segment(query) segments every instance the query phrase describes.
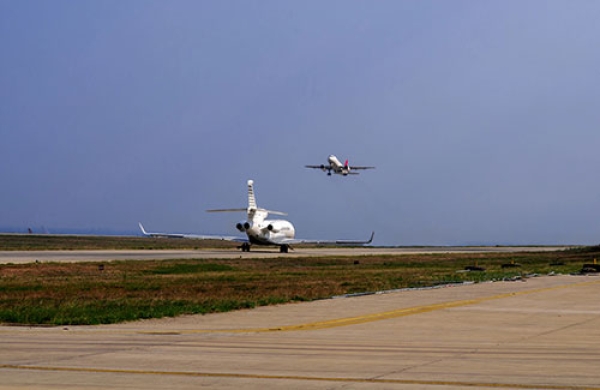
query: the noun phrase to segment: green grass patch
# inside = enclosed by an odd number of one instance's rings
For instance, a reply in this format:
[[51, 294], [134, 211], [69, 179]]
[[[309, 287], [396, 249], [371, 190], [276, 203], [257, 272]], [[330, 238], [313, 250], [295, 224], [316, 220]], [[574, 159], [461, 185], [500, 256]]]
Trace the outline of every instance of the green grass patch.
[[150, 273], [160, 275], [189, 274], [199, 273], [206, 272], [216, 272], [233, 271], [234, 267], [225, 264], [205, 263], [195, 263], [191, 264], [185, 263], [178, 263], [174, 264], [162, 265], [153, 270], [149, 270]]
[[[314, 300], [339, 295], [414, 287], [434, 286], [439, 284], [509, 279], [534, 273], [545, 274], [551, 272], [574, 273], [579, 271], [583, 263], [590, 263], [600, 255], [600, 247], [595, 250], [576, 250], [536, 253], [444, 254], [307, 258], [286, 257], [263, 259], [244, 258], [200, 260], [125, 261], [103, 262], [102, 268], [96, 263], [52, 263], [8, 264], [0, 265], [0, 323], [61, 325], [115, 323], [140, 319], [228, 311], [289, 302]], [[465, 266], [476, 265], [485, 268], [486, 272], [464, 272]], [[519, 268], [503, 268], [502, 264], [519, 263]]]

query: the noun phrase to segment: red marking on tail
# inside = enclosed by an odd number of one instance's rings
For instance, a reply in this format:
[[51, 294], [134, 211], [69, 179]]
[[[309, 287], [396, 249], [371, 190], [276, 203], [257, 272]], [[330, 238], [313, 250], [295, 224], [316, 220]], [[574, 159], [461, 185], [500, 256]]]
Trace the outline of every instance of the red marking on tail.
[[347, 158], [344, 164], [344, 167], [347, 168], [349, 167], [349, 162]]

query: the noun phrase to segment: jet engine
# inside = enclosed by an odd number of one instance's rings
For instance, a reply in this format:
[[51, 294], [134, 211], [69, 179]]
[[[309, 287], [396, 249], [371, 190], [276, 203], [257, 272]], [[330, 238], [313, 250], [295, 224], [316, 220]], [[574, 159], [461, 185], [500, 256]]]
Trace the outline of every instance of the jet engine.
[[251, 227], [251, 224], [247, 221], [241, 221], [236, 224], [236, 228], [241, 232], [245, 232], [247, 230]]

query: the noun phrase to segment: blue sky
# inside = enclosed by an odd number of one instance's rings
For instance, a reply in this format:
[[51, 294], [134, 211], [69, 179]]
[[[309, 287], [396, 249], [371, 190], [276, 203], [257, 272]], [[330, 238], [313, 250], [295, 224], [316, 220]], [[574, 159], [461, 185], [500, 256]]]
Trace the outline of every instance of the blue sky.
[[[253, 178], [259, 206], [288, 212], [298, 238], [365, 238], [375, 229], [377, 245], [553, 244], [597, 244], [600, 240], [600, 180], [596, 179], [600, 160], [600, 48], [600, 1], [439, 1], [149, 1], [0, 1], [0, 228], [17, 230], [43, 226], [51, 232], [64, 230], [134, 232], [141, 220], [149, 230], [194, 233], [236, 234], [234, 226], [244, 215], [205, 213], [205, 209], [246, 206], [246, 181]], [[352, 177], [331, 177], [303, 165], [324, 163], [330, 153], [357, 165], [374, 165], [378, 168]]]

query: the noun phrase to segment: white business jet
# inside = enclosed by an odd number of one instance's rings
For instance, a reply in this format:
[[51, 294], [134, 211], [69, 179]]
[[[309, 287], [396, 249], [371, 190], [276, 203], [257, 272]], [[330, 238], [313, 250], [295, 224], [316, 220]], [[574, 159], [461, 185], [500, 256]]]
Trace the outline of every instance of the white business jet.
[[281, 212], [264, 209], [257, 206], [253, 186], [253, 180], [248, 180], [247, 184], [248, 188], [248, 208], [219, 209], [207, 210], [209, 212], [239, 212], [243, 211], [247, 213], [247, 219], [237, 223], [236, 228], [241, 232], [245, 233], [247, 237], [184, 234], [164, 233], [150, 233], [145, 230], [140, 222], [139, 225], [143, 235], [153, 237], [189, 238], [200, 239], [214, 239], [241, 242], [240, 250], [249, 252], [251, 244], [260, 245], [270, 245], [279, 246], [282, 253], [287, 253], [290, 245], [303, 243], [329, 245], [364, 245], [372, 243], [374, 235], [374, 231], [371, 235], [370, 239], [365, 241], [351, 240], [308, 240], [295, 238], [295, 229], [291, 222], [281, 219], [267, 220], [268, 214], [283, 215], [288, 215]]
[[338, 174], [345, 176], [351, 174], [355, 175], [359, 174], [356, 170], [374, 169], [376, 167], [368, 166], [350, 166], [347, 158], [343, 165], [338, 158], [334, 155], [330, 155], [328, 158], [328, 165], [323, 164], [319, 165], [305, 165], [306, 168], [320, 169], [325, 172], [326, 171], [328, 176], [331, 176], [332, 172]]

